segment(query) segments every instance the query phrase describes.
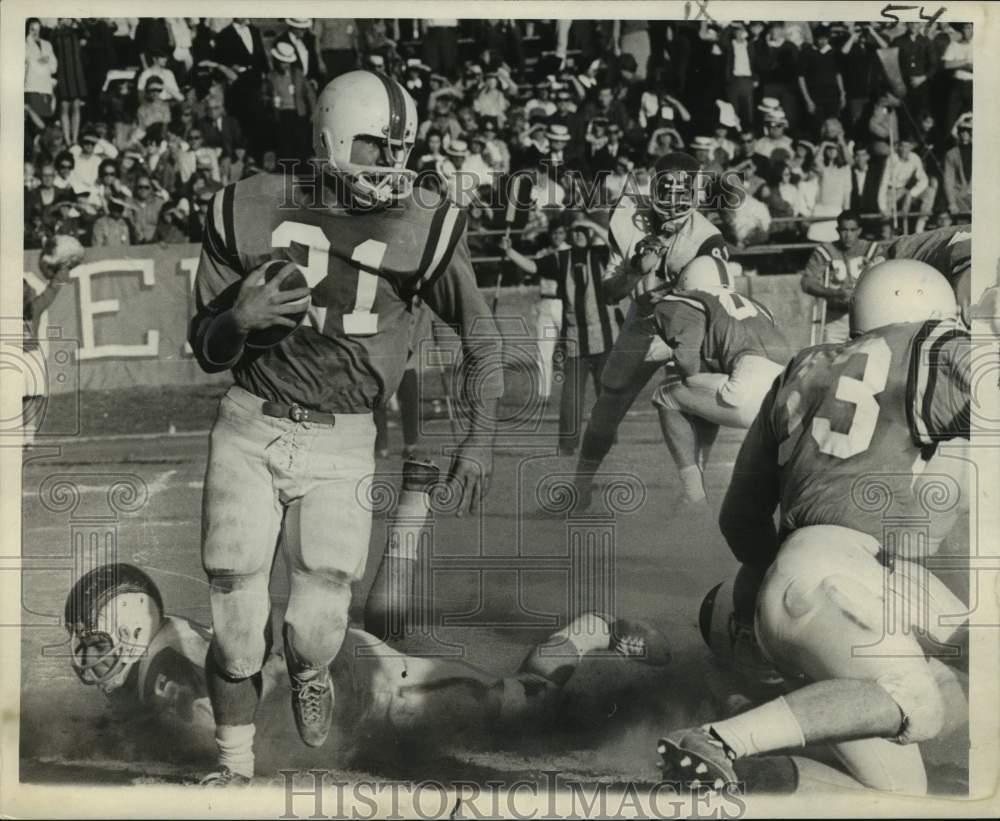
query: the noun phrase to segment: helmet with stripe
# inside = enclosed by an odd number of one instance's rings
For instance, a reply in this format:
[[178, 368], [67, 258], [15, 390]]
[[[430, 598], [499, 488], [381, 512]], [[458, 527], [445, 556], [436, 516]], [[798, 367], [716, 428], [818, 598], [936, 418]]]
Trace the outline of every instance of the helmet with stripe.
[[698, 173], [701, 166], [694, 157], [682, 152], [670, 152], [660, 157], [655, 163], [650, 188], [651, 207], [662, 219], [670, 221], [682, 219], [692, 212], [698, 205]]
[[129, 563], [100, 565], [84, 574], [72, 588], [65, 604], [64, 622], [71, 639], [71, 661], [74, 671], [85, 684], [99, 686], [104, 692], [111, 692], [123, 685], [132, 666], [145, 654], [150, 642], [163, 623], [163, 601], [157, 586], [145, 572]]
[[[414, 100], [400, 83], [384, 74], [366, 70], [357, 70], [340, 75], [327, 84], [318, 97], [313, 120], [314, 151], [318, 160], [331, 172], [341, 177], [349, 186], [356, 204], [363, 207], [383, 206], [411, 194], [414, 174], [405, 167], [416, 138], [417, 112]], [[362, 161], [355, 148], [356, 141], [364, 143], [376, 142], [379, 147], [378, 159], [375, 163]]]
[[676, 290], [699, 290], [709, 292], [724, 290], [733, 290], [733, 274], [727, 262], [719, 257], [712, 255], [702, 255], [694, 258], [680, 272], [676, 285]]
[[860, 278], [851, 297], [849, 316], [851, 336], [857, 336], [887, 325], [906, 322], [919, 322], [930, 319], [955, 317], [959, 312], [954, 292], [947, 279], [934, 268], [919, 261], [898, 259], [882, 262], [866, 270]]

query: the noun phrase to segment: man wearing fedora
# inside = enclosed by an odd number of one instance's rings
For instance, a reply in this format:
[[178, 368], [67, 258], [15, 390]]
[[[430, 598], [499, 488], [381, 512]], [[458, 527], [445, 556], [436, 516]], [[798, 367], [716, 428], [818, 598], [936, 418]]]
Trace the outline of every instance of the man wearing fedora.
[[296, 59], [293, 65], [299, 69], [307, 80], [316, 88], [324, 78], [320, 67], [316, 49], [316, 38], [312, 31], [313, 22], [311, 18], [285, 18], [287, 29], [275, 39], [275, 45], [282, 43], [288, 43], [294, 50]]
[[269, 99], [273, 100], [274, 123], [276, 127], [276, 143], [279, 160], [305, 159], [309, 155], [310, 131], [310, 116], [315, 106], [316, 98], [313, 84], [308, 81], [298, 63], [294, 47], [289, 42], [276, 42], [270, 51], [275, 68], [268, 74], [266, 91]]

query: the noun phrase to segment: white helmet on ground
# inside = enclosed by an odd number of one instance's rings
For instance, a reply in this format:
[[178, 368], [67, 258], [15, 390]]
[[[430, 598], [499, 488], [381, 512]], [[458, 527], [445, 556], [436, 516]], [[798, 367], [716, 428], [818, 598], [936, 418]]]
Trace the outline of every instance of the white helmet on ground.
[[[418, 122], [415, 102], [402, 85], [387, 75], [365, 70], [355, 70], [339, 76], [326, 85], [318, 97], [313, 119], [314, 150], [317, 158], [330, 171], [342, 177], [349, 186], [357, 205], [364, 207], [385, 205], [410, 195], [415, 172], [406, 169], [407, 158], [415, 142]], [[378, 140], [383, 146], [382, 164], [359, 163], [351, 159], [355, 141], [358, 137]]]
[[74, 671], [85, 684], [98, 686], [107, 694], [123, 685], [132, 666], [145, 654], [150, 642], [163, 623], [163, 599], [155, 584], [145, 572], [130, 564], [118, 563], [99, 566], [83, 575], [72, 588], [65, 605], [64, 623], [71, 639], [71, 661]]
[[853, 292], [850, 305], [850, 336], [858, 336], [880, 327], [902, 322], [918, 322], [931, 319], [957, 316], [958, 306], [954, 292], [946, 278], [930, 265], [914, 260], [897, 259], [881, 262], [864, 272]]
[[678, 277], [676, 285], [676, 290], [697, 290], [706, 291], [733, 290], [733, 274], [727, 261], [713, 255], [702, 255], [694, 258], [684, 267]]

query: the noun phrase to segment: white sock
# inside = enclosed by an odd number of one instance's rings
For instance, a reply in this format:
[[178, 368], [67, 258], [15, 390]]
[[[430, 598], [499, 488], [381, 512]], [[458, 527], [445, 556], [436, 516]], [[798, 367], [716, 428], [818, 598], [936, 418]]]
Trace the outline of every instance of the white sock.
[[232, 772], [252, 778], [254, 773], [254, 760], [253, 743], [255, 732], [255, 725], [216, 725], [216, 741], [219, 751], [219, 760], [220, 766], [228, 767]]
[[703, 475], [701, 469], [696, 465], [691, 465], [680, 469], [679, 473], [683, 490], [686, 500], [693, 502], [699, 502], [706, 499], [703, 480]]
[[806, 746], [800, 723], [782, 696], [775, 699], [734, 717], [705, 726], [714, 731], [735, 754], [737, 758], [784, 749]]

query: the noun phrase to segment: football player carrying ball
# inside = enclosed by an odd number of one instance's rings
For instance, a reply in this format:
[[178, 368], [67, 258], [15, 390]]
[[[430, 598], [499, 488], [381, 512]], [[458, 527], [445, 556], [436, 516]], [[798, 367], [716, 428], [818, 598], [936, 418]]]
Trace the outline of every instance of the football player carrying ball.
[[[413, 99], [395, 79], [369, 71], [353, 71], [333, 79], [319, 96], [314, 117], [314, 147], [321, 173], [307, 178], [261, 174], [230, 185], [216, 194], [210, 206], [196, 283], [196, 308], [188, 338], [200, 365], [208, 372], [231, 370], [235, 383], [222, 400], [212, 433], [204, 493], [202, 561], [209, 579], [214, 631], [205, 667], [216, 724], [221, 767], [207, 781], [224, 783], [253, 774], [254, 717], [260, 693], [260, 672], [271, 646], [268, 578], [278, 543], [284, 544], [291, 573], [284, 639], [295, 721], [306, 745], [321, 746], [327, 737], [335, 698], [328, 666], [341, 647], [347, 628], [352, 583], [363, 576], [372, 516], [359, 502], [359, 488], [372, 473], [375, 430], [371, 411], [396, 392], [407, 358], [411, 307], [416, 296], [463, 336], [471, 430], [456, 452], [449, 478], [464, 508], [475, 512], [491, 471], [495, 404], [502, 391], [501, 373], [480, 374], [499, 346], [495, 323], [476, 285], [465, 234], [466, 214], [445, 199], [413, 186], [406, 162], [416, 136], [417, 114]], [[274, 260], [294, 262], [274, 270]]]

